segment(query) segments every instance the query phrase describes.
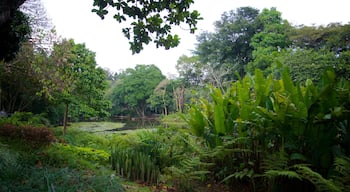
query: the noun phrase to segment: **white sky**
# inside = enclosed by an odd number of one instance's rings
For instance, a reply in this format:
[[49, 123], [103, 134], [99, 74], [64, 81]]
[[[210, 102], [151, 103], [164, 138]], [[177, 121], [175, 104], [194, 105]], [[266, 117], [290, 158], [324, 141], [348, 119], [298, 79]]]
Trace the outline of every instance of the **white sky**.
[[179, 57], [184, 54], [189, 55], [195, 47], [196, 37], [201, 31], [212, 31], [214, 28], [213, 23], [221, 18], [221, 14], [225, 11], [236, 10], [236, 8], [244, 6], [250, 6], [259, 9], [275, 7], [282, 13], [282, 17], [295, 25], [303, 24], [308, 25], [314, 24], [319, 25], [326, 25], [332, 22], [341, 22], [344, 24], [350, 22], [349, 6], [350, 2], [346, 0], [241, 0], [196, 0], [193, 8], [199, 11], [204, 20], [199, 21], [198, 26], [199, 30], [195, 34], [191, 34], [184, 29], [176, 28], [174, 32], [180, 36], [181, 42], [178, 47], [168, 50], [161, 48], [156, 49], [154, 44], [149, 45], [139, 54], [132, 55], [130, 50], [128, 41], [123, 35], [121, 31], [121, 25], [110, 17], [102, 20], [94, 13], [91, 12], [92, 8], [93, 0], [42, 0], [49, 16], [56, 28], [58, 34], [65, 38], [73, 38], [76, 43], [85, 43], [90, 50], [96, 52], [96, 60], [99, 66], [118, 72], [121, 69], [132, 68], [137, 64], [154, 64], [160, 68], [164, 75], [173, 74], [177, 74], [175, 66]]

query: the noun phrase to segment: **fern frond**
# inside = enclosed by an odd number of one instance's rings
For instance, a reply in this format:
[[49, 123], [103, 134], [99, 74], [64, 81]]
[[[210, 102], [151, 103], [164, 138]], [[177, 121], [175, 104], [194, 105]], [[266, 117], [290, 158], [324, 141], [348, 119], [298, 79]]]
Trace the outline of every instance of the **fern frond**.
[[269, 170], [267, 171], [266, 171], [264, 175], [265, 175], [270, 178], [281, 177], [287, 177], [289, 179], [295, 179], [302, 180], [302, 178], [297, 172], [288, 170]]
[[254, 171], [251, 169], [244, 169], [244, 170], [236, 172], [228, 176], [221, 181], [222, 182], [224, 182], [232, 178], [238, 179], [251, 178], [254, 176]]
[[328, 180], [323, 177], [318, 173], [314, 171], [310, 168], [305, 165], [298, 164], [293, 166], [296, 170], [296, 171], [302, 178], [307, 180], [309, 181], [316, 187], [317, 191], [321, 191], [330, 192], [328, 191], [340, 192], [342, 191], [340, 187], [340, 186], [335, 185], [335, 184], [332, 180]]
[[337, 175], [333, 177], [335, 181], [339, 183], [343, 188], [343, 191], [350, 191], [350, 157], [337, 157], [335, 160], [334, 164], [335, 168], [335, 173], [336, 171]]
[[288, 168], [289, 159], [287, 153], [283, 150], [279, 150], [281, 151], [277, 152], [265, 157], [264, 161], [263, 159], [262, 168], [265, 170], [284, 170]]

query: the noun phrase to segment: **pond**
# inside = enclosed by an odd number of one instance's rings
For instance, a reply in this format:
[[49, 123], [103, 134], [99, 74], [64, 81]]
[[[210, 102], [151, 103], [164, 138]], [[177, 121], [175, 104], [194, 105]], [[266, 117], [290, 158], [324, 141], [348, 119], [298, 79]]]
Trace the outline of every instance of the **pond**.
[[71, 123], [71, 126], [90, 133], [101, 134], [115, 134], [113, 133], [124, 134], [138, 130], [153, 129], [159, 127], [160, 123], [158, 118], [136, 118], [130, 119], [132, 118], [128, 119], [114, 119], [113, 121], [105, 122], [79, 122]]
[[112, 122], [114, 122], [123, 123], [124, 125], [122, 127], [109, 130], [106, 131], [123, 131], [127, 130], [146, 129], [150, 129], [158, 127], [160, 124], [158, 118], [151, 118], [145, 117], [147, 118], [139, 118], [123, 119], [119, 120], [117, 119]]

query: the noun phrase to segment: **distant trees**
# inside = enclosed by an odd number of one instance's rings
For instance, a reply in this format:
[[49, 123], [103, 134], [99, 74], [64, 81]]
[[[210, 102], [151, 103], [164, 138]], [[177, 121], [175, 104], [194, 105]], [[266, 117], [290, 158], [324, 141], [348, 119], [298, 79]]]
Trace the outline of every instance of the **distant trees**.
[[161, 72], [159, 68], [154, 65], [137, 65], [134, 69], [130, 68], [127, 69], [120, 74], [114, 88], [111, 96], [113, 102], [114, 112], [118, 114], [131, 113], [136, 114], [141, 117], [145, 116], [146, 109], [148, 108], [148, 104], [147, 100], [150, 98], [158, 84], [165, 78]]
[[[349, 61], [348, 52], [350, 48], [349, 24], [342, 25], [338, 23], [333, 23], [326, 26], [291, 26], [288, 21], [283, 19], [280, 12], [275, 8], [265, 9], [261, 11], [250, 7], [242, 7], [232, 11], [223, 13], [220, 20], [215, 23], [215, 31], [211, 33], [207, 32], [203, 32], [197, 36], [198, 43], [193, 53], [189, 58], [196, 58], [199, 63], [195, 66], [200, 66], [201, 70], [194, 71], [192, 66], [192, 72], [198, 73], [197, 77], [206, 78], [206, 82], [212, 84], [217, 87], [226, 87], [232, 82], [242, 77], [247, 73], [253, 74], [256, 68], [263, 69], [265, 75], [273, 73], [277, 76], [282, 66], [288, 66], [294, 80], [298, 82], [304, 82], [308, 77], [316, 81], [320, 78], [321, 71], [327, 68], [333, 68], [337, 75], [348, 78], [349, 66]], [[188, 76], [190, 71], [184, 72], [184, 66], [182, 63], [180, 67], [180, 75], [187, 76], [188, 80], [192, 81], [193, 77]], [[182, 57], [178, 60], [183, 63], [185, 57]], [[187, 68], [191, 62], [187, 62]]]

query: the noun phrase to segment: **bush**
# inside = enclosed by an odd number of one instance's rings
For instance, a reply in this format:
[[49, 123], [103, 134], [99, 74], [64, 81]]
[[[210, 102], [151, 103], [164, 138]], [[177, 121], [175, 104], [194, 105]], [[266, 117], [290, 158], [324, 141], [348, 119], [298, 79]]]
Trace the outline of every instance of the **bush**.
[[50, 129], [43, 127], [36, 127], [28, 125], [21, 126], [17, 126], [12, 124], [3, 124], [0, 128], [0, 136], [6, 137], [7, 138], [24, 140], [25, 142], [36, 145], [48, 145], [52, 142], [56, 140], [56, 139], [53, 133]]
[[53, 145], [48, 149], [44, 153], [44, 163], [46, 163], [55, 166], [85, 169], [85, 168], [92, 169], [100, 168], [103, 164], [104, 165], [108, 164], [110, 156], [108, 152], [87, 147], [79, 147], [66, 144], [62, 144], [58, 143]]
[[25, 125], [44, 126], [48, 126], [50, 125], [49, 121], [45, 116], [47, 115], [43, 114], [34, 114], [30, 112], [16, 112], [9, 117], [4, 118], [0, 118], [0, 125], [7, 124], [11, 124], [21, 126]]

